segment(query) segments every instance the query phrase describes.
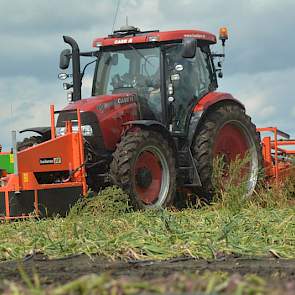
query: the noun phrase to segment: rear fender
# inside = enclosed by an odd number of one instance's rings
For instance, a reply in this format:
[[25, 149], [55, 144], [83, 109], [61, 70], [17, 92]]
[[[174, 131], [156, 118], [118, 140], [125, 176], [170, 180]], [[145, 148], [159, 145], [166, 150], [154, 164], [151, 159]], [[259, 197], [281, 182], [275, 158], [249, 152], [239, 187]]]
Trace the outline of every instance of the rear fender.
[[212, 106], [217, 104], [218, 103], [229, 101], [227, 102], [233, 102], [239, 105], [244, 109], [245, 109], [245, 107], [239, 100], [235, 99], [232, 95], [228, 93], [214, 92], [210, 92], [202, 98], [200, 100], [196, 105], [194, 108], [193, 112], [203, 112], [207, 110]]
[[189, 131], [188, 136], [190, 145], [192, 145], [196, 136], [198, 127], [202, 122], [209, 112], [214, 111], [214, 109], [218, 106], [222, 104], [231, 103], [236, 104], [245, 110], [245, 106], [238, 100], [234, 98], [231, 94], [228, 93], [212, 92], [202, 98], [196, 105], [193, 110], [193, 113], [190, 120]]

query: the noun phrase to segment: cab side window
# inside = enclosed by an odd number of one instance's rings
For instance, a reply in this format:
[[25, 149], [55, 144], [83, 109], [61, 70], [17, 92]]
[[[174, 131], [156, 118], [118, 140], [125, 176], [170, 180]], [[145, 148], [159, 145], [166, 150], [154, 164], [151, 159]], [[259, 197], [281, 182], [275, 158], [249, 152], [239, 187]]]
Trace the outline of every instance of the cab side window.
[[210, 63], [208, 54], [202, 51], [200, 47], [197, 47], [195, 56], [192, 58], [186, 58], [182, 57], [182, 44], [169, 45], [166, 47], [166, 85], [167, 93], [169, 93], [169, 89], [173, 88], [173, 95], [174, 100], [172, 104], [173, 108], [171, 120], [173, 132], [178, 133], [184, 132], [188, 116], [192, 107], [196, 102], [197, 100], [210, 91], [211, 84]]

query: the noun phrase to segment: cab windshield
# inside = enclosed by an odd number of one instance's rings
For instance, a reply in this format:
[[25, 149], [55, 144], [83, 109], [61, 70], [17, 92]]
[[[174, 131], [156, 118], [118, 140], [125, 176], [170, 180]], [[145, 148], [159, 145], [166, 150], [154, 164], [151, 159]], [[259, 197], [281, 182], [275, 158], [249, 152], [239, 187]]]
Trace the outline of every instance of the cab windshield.
[[146, 48], [136, 48], [130, 44], [126, 49], [107, 51], [102, 51], [97, 63], [93, 84], [93, 96], [104, 95], [109, 95], [117, 93], [132, 92], [136, 93], [137, 95], [146, 97], [148, 93], [160, 87], [160, 47]]

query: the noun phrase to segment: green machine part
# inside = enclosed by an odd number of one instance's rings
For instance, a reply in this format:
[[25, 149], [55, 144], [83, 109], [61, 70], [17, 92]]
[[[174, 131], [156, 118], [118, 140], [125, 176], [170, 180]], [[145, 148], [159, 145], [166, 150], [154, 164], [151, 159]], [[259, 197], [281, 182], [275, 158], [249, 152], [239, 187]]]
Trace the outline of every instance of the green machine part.
[[4, 170], [9, 174], [15, 173], [14, 172], [14, 161], [13, 154], [7, 153], [0, 153], [0, 170]]

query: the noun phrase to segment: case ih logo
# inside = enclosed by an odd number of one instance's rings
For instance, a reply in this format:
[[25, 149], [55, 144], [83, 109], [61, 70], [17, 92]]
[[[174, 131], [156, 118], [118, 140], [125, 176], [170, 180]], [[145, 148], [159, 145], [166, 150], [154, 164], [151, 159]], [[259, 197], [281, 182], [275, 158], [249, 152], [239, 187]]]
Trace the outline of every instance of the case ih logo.
[[131, 103], [135, 101], [135, 96], [131, 95], [132, 96], [121, 97], [111, 101], [97, 106], [98, 110], [103, 111], [108, 108], [111, 107], [113, 107], [117, 105], [126, 104]]
[[114, 41], [114, 44], [123, 44], [132, 43], [133, 41], [133, 39], [131, 38], [127, 38], [129, 39], [118, 39]]
[[62, 159], [60, 157], [57, 157], [53, 158], [40, 158], [39, 162], [41, 166], [42, 165], [47, 165], [60, 164], [62, 163]]
[[122, 97], [117, 99], [117, 103], [120, 104], [124, 104], [134, 102], [134, 96], [129, 96], [125, 97]]

